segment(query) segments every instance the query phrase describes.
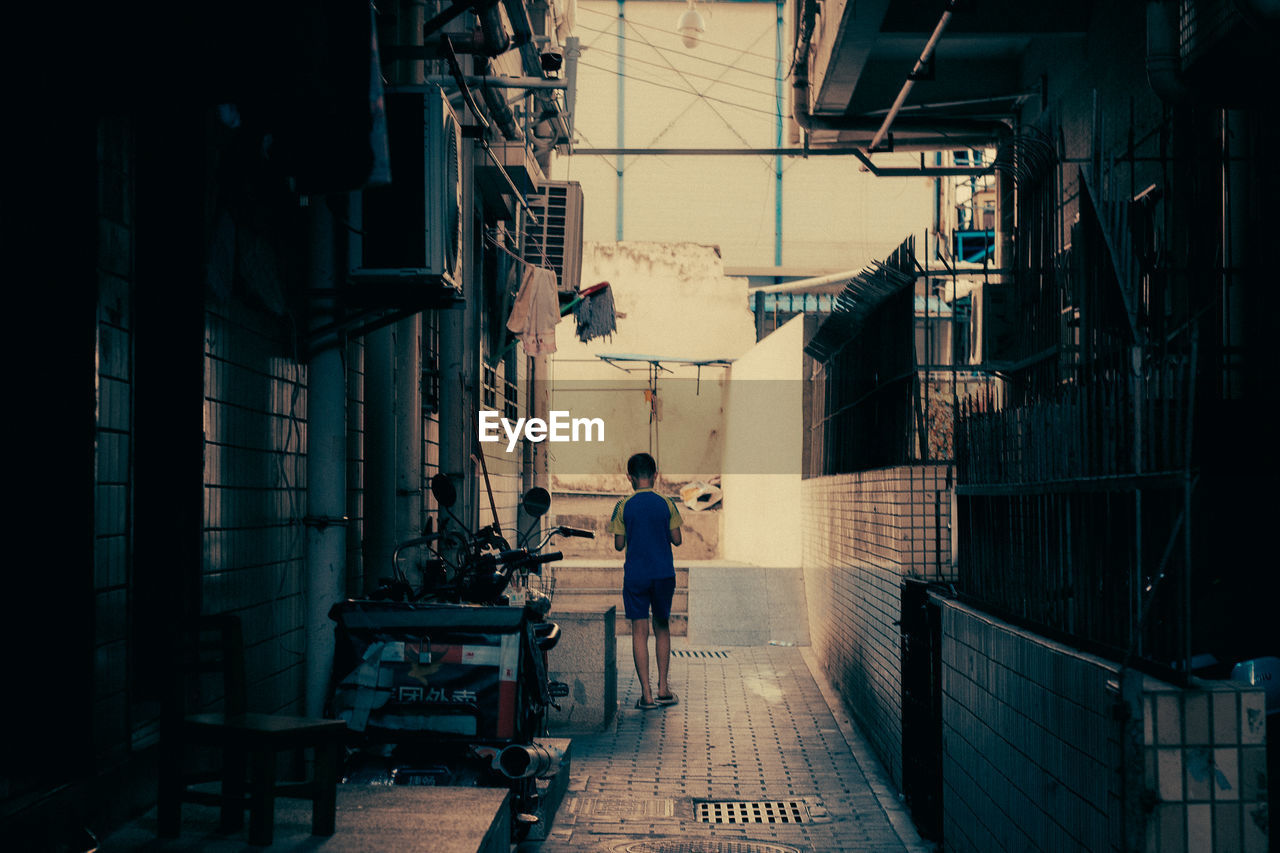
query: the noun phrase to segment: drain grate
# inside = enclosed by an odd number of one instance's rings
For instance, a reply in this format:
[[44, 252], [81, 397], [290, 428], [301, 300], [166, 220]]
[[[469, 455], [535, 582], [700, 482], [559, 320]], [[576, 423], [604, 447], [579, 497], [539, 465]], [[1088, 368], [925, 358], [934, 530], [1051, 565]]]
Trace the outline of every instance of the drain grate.
[[614, 849], [619, 853], [802, 853], [798, 848], [778, 844], [742, 841], [736, 841], [676, 839], [653, 839], [644, 841], [629, 843]]
[[806, 821], [807, 817], [803, 802], [798, 800], [781, 801], [743, 802], [739, 801], [695, 801], [695, 816], [698, 822], [720, 824], [744, 824], [751, 823], [762, 824], [801, 823]]
[[723, 650], [702, 650], [679, 649], [670, 651], [673, 657], [692, 658], [727, 658], [730, 652]]
[[614, 817], [672, 817], [675, 813], [675, 801], [671, 799], [646, 799], [615, 797], [572, 797], [567, 801], [569, 810], [576, 815], [594, 815]]

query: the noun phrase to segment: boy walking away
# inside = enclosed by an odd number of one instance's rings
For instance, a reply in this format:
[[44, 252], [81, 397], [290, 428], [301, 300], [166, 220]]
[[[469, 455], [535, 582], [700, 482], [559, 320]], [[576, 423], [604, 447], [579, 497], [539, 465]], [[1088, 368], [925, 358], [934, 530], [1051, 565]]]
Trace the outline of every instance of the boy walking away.
[[[670, 612], [676, 583], [672, 548], [682, 543], [680, 514], [674, 502], [654, 492], [657, 471], [655, 459], [649, 453], [637, 453], [628, 460], [627, 471], [634, 493], [616, 503], [608, 528], [615, 536], [615, 550], [625, 551], [623, 596], [626, 618], [630, 620], [634, 663], [643, 694], [635, 707], [644, 711], [677, 704], [678, 699], [668, 683], [670, 651]], [[649, 679], [648, 632], [651, 608], [655, 641], [655, 659], [658, 677], [657, 694], [652, 693]]]

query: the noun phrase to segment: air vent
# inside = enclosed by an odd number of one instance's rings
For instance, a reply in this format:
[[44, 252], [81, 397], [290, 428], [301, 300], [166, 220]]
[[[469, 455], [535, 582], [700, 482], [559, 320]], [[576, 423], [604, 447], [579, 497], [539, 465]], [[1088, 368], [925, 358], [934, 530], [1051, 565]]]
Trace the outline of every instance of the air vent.
[[526, 213], [523, 257], [528, 263], [549, 268], [556, 272], [559, 292], [570, 293], [579, 289], [581, 272], [583, 201], [581, 185], [576, 182], [542, 182], [537, 193], [529, 195], [526, 200], [537, 221]]

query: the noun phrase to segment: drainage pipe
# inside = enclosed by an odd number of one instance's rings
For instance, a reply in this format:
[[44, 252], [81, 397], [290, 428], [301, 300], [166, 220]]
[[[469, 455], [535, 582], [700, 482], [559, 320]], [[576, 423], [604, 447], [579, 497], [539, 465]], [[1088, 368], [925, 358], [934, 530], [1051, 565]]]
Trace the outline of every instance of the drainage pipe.
[[[346, 595], [346, 391], [343, 355], [339, 341], [311, 353], [307, 366], [308, 377], [306, 471], [306, 569], [304, 591], [306, 604], [305, 715], [322, 717], [334, 653], [334, 632], [328, 613], [333, 604]], [[309, 284], [313, 293], [334, 293], [336, 287], [335, 222], [326, 203], [316, 203], [307, 208], [310, 259]], [[333, 297], [316, 297], [311, 306], [311, 328], [322, 328], [332, 322], [335, 309]], [[347, 205], [347, 195], [333, 197], [334, 203]]]
[[1185, 99], [1191, 92], [1181, 76], [1179, 47], [1175, 19], [1169, 3], [1164, 0], [1149, 0], [1146, 6], [1146, 70], [1149, 83], [1158, 97], [1167, 104], [1173, 104]]
[[[804, 132], [823, 131], [839, 132], [866, 131], [870, 135], [886, 124], [877, 116], [847, 116], [817, 117], [810, 114], [808, 69], [810, 41], [815, 25], [817, 0], [807, 0], [797, 5], [796, 30], [797, 34], [792, 96], [792, 119]], [[932, 118], [910, 118], [895, 117], [898, 127], [912, 129], [919, 133], [931, 132], [932, 136], [918, 138], [894, 146], [895, 150], [936, 150], [940, 148], [987, 147], [1010, 128], [1007, 122], [994, 119]], [[850, 144], [852, 140], [843, 140], [843, 144]]]
[[510, 779], [517, 779], [533, 777], [545, 778], [555, 774], [564, 756], [563, 751], [551, 747], [544, 743], [536, 743], [529, 744], [512, 744], [502, 749], [494, 759], [493, 766]]
[[891, 107], [882, 124], [873, 137], [868, 147], [868, 151], [875, 151], [883, 140], [921, 72], [927, 66], [938, 43], [951, 18], [957, 0], [950, 0], [939, 21]]

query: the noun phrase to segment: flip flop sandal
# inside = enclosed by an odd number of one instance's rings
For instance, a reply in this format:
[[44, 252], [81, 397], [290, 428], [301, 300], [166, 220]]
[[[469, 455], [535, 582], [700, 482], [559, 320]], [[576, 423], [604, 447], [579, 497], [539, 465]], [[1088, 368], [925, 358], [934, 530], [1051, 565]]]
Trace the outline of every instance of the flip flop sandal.
[[661, 706], [673, 706], [679, 703], [678, 697], [673, 691], [671, 694], [664, 696], [655, 696], [655, 702]]
[[643, 710], [645, 711], [654, 710], [662, 706], [655, 702], [645, 703], [642, 698], [636, 701], [635, 709]]

